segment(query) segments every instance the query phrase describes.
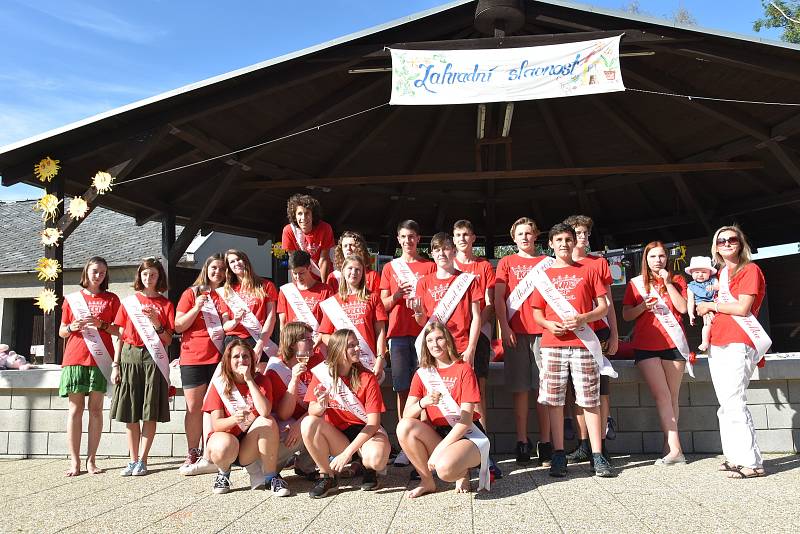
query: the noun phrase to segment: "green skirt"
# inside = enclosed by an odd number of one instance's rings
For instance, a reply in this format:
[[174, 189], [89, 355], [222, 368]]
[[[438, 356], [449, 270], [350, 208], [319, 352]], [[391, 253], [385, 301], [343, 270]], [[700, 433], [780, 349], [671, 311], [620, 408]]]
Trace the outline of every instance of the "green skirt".
[[146, 348], [124, 344], [121, 355], [120, 366], [120, 383], [115, 386], [111, 407], [110, 415], [114, 420], [125, 423], [135, 423], [141, 421], [169, 422], [170, 418], [168, 393], [169, 386]]
[[107, 380], [97, 366], [70, 365], [62, 367], [59, 389], [59, 395], [62, 397], [67, 397], [71, 394], [87, 394], [91, 392], [98, 392], [105, 393], [107, 390]]

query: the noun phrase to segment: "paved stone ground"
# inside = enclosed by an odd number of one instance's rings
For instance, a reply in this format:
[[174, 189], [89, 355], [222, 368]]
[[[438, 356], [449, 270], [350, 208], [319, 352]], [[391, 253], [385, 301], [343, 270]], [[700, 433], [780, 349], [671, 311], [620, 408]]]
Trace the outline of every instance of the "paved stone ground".
[[688, 466], [655, 467], [651, 456], [621, 456], [614, 459], [620, 475], [612, 479], [592, 478], [587, 465], [571, 466], [567, 479], [551, 479], [544, 468], [518, 468], [510, 458], [500, 462], [506, 474], [489, 493], [455, 495], [451, 485], [440, 484], [440, 492], [414, 501], [405, 498], [406, 489], [417, 484], [408, 482], [409, 468], [391, 468], [382, 489], [372, 494], [344, 485], [337, 496], [314, 501], [306, 495], [312, 484], [284, 473], [295, 495], [280, 499], [246, 489], [247, 473], [239, 469], [232, 476], [236, 491], [226, 495], [211, 494], [212, 476], [180, 477], [176, 472], [180, 459], [152, 459], [148, 476], [121, 478], [117, 472], [124, 460], [106, 459], [98, 462], [109, 471], [93, 477], [86, 474], [70, 479], [62, 476], [68, 464], [65, 459], [0, 460], [1, 493], [4, 511], [0, 532], [237, 532], [275, 531], [280, 532], [367, 532], [444, 534], [450, 532], [600, 532], [618, 533], [649, 532], [705, 534], [715, 532], [800, 532], [800, 455], [769, 455], [766, 464], [770, 476], [742, 481], [726, 480], [724, 474], [715, 471], [719, 458], [693, 455]]

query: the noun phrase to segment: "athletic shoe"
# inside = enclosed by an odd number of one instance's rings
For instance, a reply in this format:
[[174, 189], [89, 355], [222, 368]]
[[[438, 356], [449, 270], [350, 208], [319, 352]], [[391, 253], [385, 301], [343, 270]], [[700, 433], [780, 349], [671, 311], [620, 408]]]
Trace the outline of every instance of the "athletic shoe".
[[606, 458], [600, 453], [593, 453], [593, 469], [595, 473], [595, 476], [600, 477], [606, 478], [615, 476], [611, 466]]
[[376, 471], [371, 469], [364, 468], [362, 476], [361, 490], [366, 491], [372, 491], [376, 490], [380, 487], [380, 483]]
[[591, 460], [591, 451], [588, 444], [587, 440], [581, 440], [576, 448], [572, 451], [566, 455], [567, 460], [569, 464], [574, 464], [586, 462]]
[[[275, 476], [270, 480], [269, 485], [269, 490], [272, 496], [277, 497], [285, 497], [290, 496], [291, 492], [285, 480], [279, 476]], [[265, 489], [267, 485], [265, 480]]]
[[564, 418], [564, 439], [568, 441], [574, 440], [576, 436], [572, 418]]
[[518, 441], [516, 445], [516, 463], [523, 465], [530, 463], [531, 459], [531, 454], [533, 447], [533, 445], [530, 439], [527, 439], [527, 442]]
[[131, 474], [133, 476], [143, 476], [147, 474], [147, 466], [145, 462], [139, 461], [135, 465]]
[[335, 491], [338, 486], [338, 481], [336, 477], [332, 477], [326, 474], [321, 474], [316, 484], [309, 492], [309, 496], [312, 498], [322, 498], [328, 496], [331, 492]]
[[318, 474], [316, 471], [306, 472], [299, 468], [300, 467], [294, 466], [294, 472], [296, 476], [303, 478], [309, 481], [313, 481], [317, 480]]
[[549, 475], [552, 477], [562, 478], [566, 476], [567, 472], [567, 461], [566, 456], [563, 450], [559, 450], [554, 452], [553, 452], [549, 471]]
[[393, 465], [397, 467], [406, 467], [410, 465], [410, 461], [404, 451], [401, 451], [396, 457], [394, 461]]
[[491, 457], [489, 457], [489, 468], [488, 468], [494, 479], [503, 479], [503, 472]]
[[131, 476], [133, 473], [134, 469], [138, 463], [139, 462], [129, 462], [126, 466], [126, 467], [121, 470], [120, 473], [121, 476]]
[[179, 473], [183, 474], [183, 470], [188, 467], [194, 464], [198, 460], [201, 455], [200, 449], [195, 448], [191, 448], [188, 452], [184, 462], [179, 468]]
[[218, 472], [212, 487], [212, 492], [216, 494], [225, 494], [231, 491], [231, 483], [228, 475]]
[[613, 418], [609, 416], [607, 419], [606, 433], [605, 434], [606, 439], [613, 441], [617, 438], [616, 424]]
[[655, 461], [654, 465], [665, 466], [683, 465], [687, 464], [687, 460], [683, 454], [676, 457], [671, 459], [666, 457], [660, 458]]
[[541, 466], [546, 467], [550, 466], [553, 455], [553, 450], [552, 443], [548, 442], [537, 442], [537, 455], [539, 462]]
[[188, 465], [184, 464], [179, 468], [179, 472], [181, 475], [188, 476], [211, 474], [218, 472], [217, 466], [204, 457], [200, 457], [192, 464]]

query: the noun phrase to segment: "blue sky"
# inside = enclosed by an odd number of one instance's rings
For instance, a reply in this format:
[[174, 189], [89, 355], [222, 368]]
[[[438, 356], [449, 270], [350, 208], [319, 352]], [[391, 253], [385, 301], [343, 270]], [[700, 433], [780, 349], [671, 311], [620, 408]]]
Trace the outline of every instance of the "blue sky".
[[[243, 0], [222, 2], [207, 0], [3, 0], [0, 4], [0, 102], [0, 147], [69, 123], [156, 94], [443, 4], [442, 0], [311, 0], [290, 2]], [[654, 16], [667, 16], [683, 4], [703, 27], [777, 39], [777, 31], [754, 34], [751, 23], [763, 13], [759, 0], [640, 0], [640, 10]], [[27, 186], [0, 187], [0, 201], [39, 197], [40, 190]], [[618, 10], [627, 0], [595, 0], [585, 3]]]

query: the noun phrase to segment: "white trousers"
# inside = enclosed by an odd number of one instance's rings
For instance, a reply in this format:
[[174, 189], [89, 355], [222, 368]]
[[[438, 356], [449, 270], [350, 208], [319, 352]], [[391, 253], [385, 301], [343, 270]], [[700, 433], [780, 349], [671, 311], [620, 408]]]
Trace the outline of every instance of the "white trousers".
[[756, 440], [756, 435], [752, 415], [746, 404], [746, 391], [756, 365], [754, 360], [755, 350], [744, 343], [734, 343], [724, 346], [711, 346], [708, 359], [710, 373], [720, 407], [718, 413], [721, 441], [723, 453], [729, 463], [750, 468], [761, 468], [763, 463], [761, 453]]

